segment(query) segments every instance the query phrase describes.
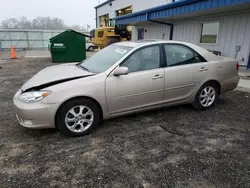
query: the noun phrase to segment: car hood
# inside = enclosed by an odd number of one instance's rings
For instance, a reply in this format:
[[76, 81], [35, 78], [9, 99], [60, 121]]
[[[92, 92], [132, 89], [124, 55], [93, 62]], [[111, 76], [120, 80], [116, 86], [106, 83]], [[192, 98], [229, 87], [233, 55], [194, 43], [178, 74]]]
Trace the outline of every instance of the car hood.
[[67, 64], [59, 65], [48, 67], [42, 70], [35, 75], [26, 82], [21, 88], [22, 91], [35, 90], [37, 90], [42, 89], [47, 87], [65, 82], [76, 79], [87, 77], [93, 75], [93, 73], [91, 73], [82, 69], [77, 66], [76, 67], [76, 63]]

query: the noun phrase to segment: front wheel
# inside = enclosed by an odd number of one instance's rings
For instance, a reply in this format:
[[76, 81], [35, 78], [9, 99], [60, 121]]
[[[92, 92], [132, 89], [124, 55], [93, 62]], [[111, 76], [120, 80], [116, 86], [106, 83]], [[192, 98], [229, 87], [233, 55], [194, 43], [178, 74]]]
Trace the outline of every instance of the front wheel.
[[82, 136], [88, 134], [92, 131], [99, 125], [101, 119], [101, 115], [100, 110], [97, 104], [91, 100], [87, 99], [76, 99], [71, 101], [70, 101], [63, 105], [59, 110], [56, 121], [59, 132], [66, 136]]
[[208, 84], [203, 85], [200, 89], [197, 94], [194, 102], [193, 105], [194, 108], [202, 111], [207, 110], [214, 106], [217, 100], [218, 96], [218, 86], [217, 88], [216, 84], [210, 83], [206, 83]]

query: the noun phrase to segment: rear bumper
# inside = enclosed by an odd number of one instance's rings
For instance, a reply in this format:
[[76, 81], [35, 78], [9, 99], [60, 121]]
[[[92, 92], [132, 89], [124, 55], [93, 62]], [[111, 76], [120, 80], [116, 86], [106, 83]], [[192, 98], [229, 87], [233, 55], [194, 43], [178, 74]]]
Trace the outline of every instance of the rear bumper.
[[221, 93], [223, 93], [231, 91], [237, 88], [240, 78], [241, 77], [237, 76], [230, 79], [226, 80], [224, 80], [221, 84]]

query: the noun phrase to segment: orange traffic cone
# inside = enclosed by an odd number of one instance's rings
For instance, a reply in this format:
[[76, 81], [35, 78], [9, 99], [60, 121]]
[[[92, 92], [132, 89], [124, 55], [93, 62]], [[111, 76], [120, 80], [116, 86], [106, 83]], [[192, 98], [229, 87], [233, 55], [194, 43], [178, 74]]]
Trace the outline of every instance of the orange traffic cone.
[[12, 44], [10, 48], [11, 54], [11, 59], [17, 59], [16, 53], [15, 52], [13, 47]]

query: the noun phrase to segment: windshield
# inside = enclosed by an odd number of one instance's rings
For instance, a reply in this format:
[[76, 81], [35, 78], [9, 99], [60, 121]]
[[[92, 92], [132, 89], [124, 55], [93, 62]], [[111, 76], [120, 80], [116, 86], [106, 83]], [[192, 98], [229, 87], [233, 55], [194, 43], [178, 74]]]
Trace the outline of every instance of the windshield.
[[96, 73], [100, 73], [105, 71], [109, 68], [125, 55], [133, 48], [129, 47], [128, 47], [116, 45], [112, 45], [110, 46], [109, 46], [100, 51], [91, 57], [87, 59], [81, 63], [80, 64], [81, 67], [89, 71], [90, 72]]

